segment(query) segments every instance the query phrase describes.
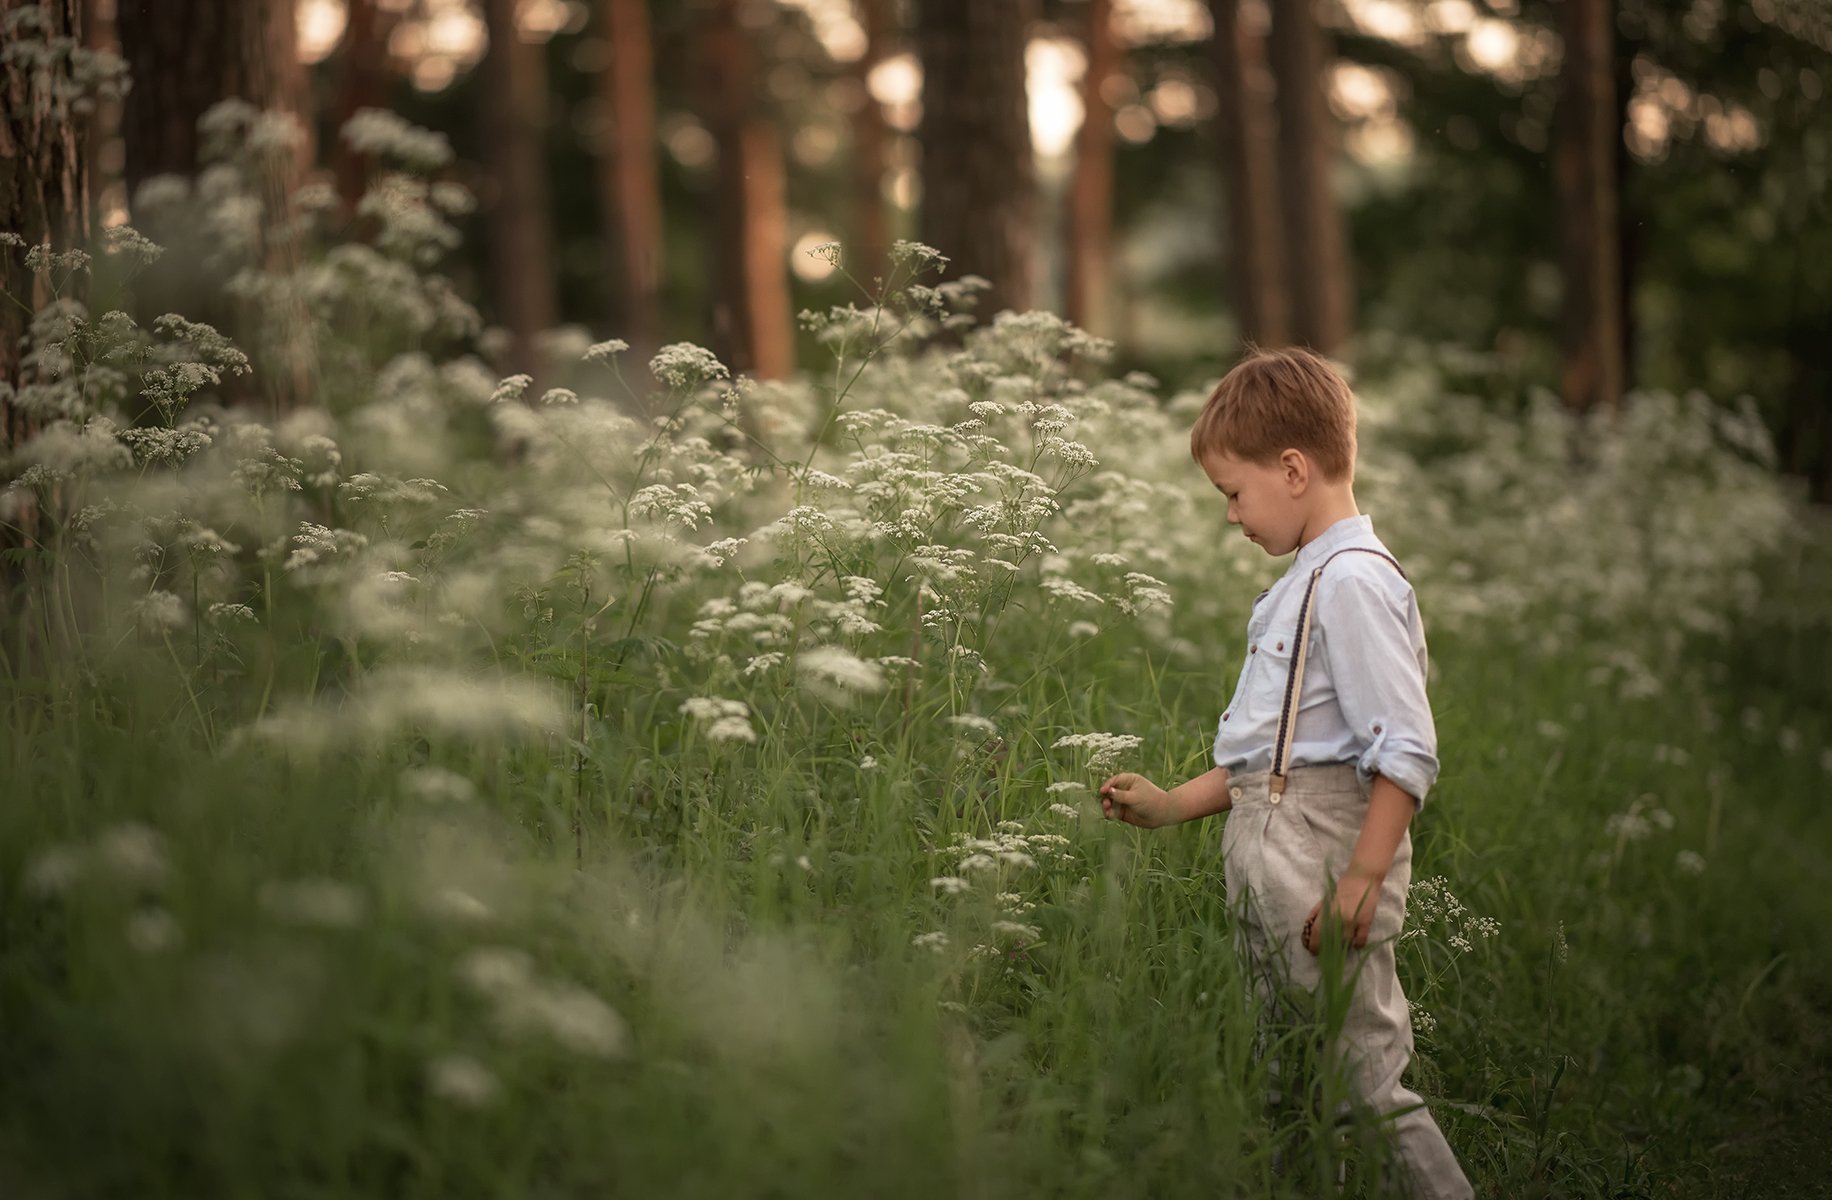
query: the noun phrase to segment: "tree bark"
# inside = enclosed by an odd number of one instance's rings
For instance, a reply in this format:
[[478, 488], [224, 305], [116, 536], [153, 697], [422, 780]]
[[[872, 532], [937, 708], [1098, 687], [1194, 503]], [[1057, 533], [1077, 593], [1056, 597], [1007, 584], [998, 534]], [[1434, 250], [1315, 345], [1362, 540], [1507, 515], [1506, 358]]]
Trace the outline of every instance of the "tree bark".
[[387, 107], [390, 88], [387, 39], [394, 22], [393, 15], [379, 11], [376, 0], [347, 0], [347, 19], [336, 57], [338, 73], [331, 128], [333, 147], [330, 155], [340, 197], [346, 211], [353, 213], [368, 185], [369, 158], [348, 145], [341, 136], [342, 127], [361, 109]]
[[610, 119], [610, 135], [598, 158], [599, 191], [606, 235], [612, 251], [609, 265], [615, 332], [631, 343], [638, 361], [646, 361], [661, 342], [664, 222], [657, 161], [653, 50], [647, 0], [598, 0], [598, 14], [611, 50], [609, 66], [597, 76], [596, 87]]
[[762, 378], [783, 378], [793, 370], [793, 332], [787, 272], [787, 204], [782, 149], [775, 125], [763, 111], [755, 49], [739, 21], [740, 0], [713, 0], [702, 42], [706, 56], [707, 118], [717, 145], [717, 179], [709, 200], [715, 257], [712, 323], [722, 356], [732, 368]]
[[1344, 223], [1330, 179], [1335, 155], [1335, 132], [1324, 89], [1329, 53], [1326, 34], [1317, 19], [1314, 0], [1281, 0], [1275, 5], [1269, 47], [1277, 98], [1279, 187], [1283, 198], [1285, 259], [1290, 288], [1292, 332], [1296, 340], [1324, 353], [1340, 350], [1353, 332], [1352, 285]]
[[1621, 262], [1618, 234], [1619, 208], [1616, 149], [1620, 136], [1620, 115], [1615, 101], [1612, 58], [1613, 12], [1609, 0], [1567, 0], [1558, 7], [1559, 30], [1564, 42], [1554, 150], [1563, 279], [1561, 384], [1565, 403], [1574, 410], [1616, 409], [1624, 388]]
[[918, 133], [922, 166], [921, 240], [951, 259], [950, 275], [977, 274], [991, 281], [992, 289], [981, 297], [981, 312], [990, 315], [1007, 308], [1027, 309], [1035, 296], [1035, 238], [1038, 202], [1028, 118], [1025, 49], [1034, 0], [918, 0], [916, 41], [923, 71], [923, 117]]
[[194, 175], [200, 165], [197, 121], [212, 105], [237, 97], [263, 109], [277, 109], [295, 115], [307, 137], [288, 175], [274, 182], [279, 195], [289, 194], [299, 172], [312, 161], [311, 114], [304, 71], [298, 59], [293, 0], [118, 0], [116, 24], [134, 89], [122, 119], [126, 148], [125, 174], [130, 197], [145, 179], [160, 174]]
[[550, 229], [551, 218], [545, 153], [545, 68], [539, 50], [520, 41], [515, 22], [516, 0], [485, 0], [484, 9], [489, 45], [480, 67], [481, 122], [486, 144], [485, 158], [492, 185], [487, 217], [496, 304], [495, 316], [511, 335], [510, 368], [518, 373], [541, 375], [536, 336], [556, 324], [557, 311]]
[[1266, 348], [1287, 344], [1291, 338], [1290, 294], [1285, 267], [1273, 106], [1263, 36], [1246, 28], [1241, 20], [1239, 0], [1210, 0], [1214, 31], [1212, 46], [1218, 105], [1216, 129], [1226, 203], [1224, 241], [1228, 254], [1228, 289], [1241, 339]]
[[[92, 230], [91, 165], [87, 142], [92, 123], [34, 71], [0, 57], [0, 230], [21, 235], [28, 245], [49, 245], [60, 251], [88, 247]], [[0, 385], [0, 466], [37, 431], [38, 423], [11, 403], [12, 391], [28, 383], [21, 345], [33, 313], [53, 299], [45, 274], [27, 275], [20, 247], [0, 246]], [[42, 41], [69, 38], [76, 46], [84, 43], [82, 0], [37, 0], [42, 22], [19, 30], [17, 36]], [[32, 545], [41, 534], [41, 519], [35, 502], [23, 498], [0, 524], [0, 550]], [[20, 0], [0, 0], [0, 23], [27, 5]], [[70, 78], [67, 56], [52, 67], [51, 77], [61, 86]], [[9, 564], [0, 564], [0, 586], [12, 583], [22, 573]], [[12, 653], [29, 675], [31, 653], [23, 644]], [[82, 280], [77, 276], [64, 293], [82, 295]], [[22, 631], [32, 623], [22, 614], [17, 625]]]
[[[0, 230], [19, 234], [30, 245], [49, 245], [60, 251], [88, 247], [91, 231], [90, 167], [87, 143], [88, 122], [22, 64], [0, 60]], [[0, 381], [17, 388], [24, 380], [20, 341], [30, 324], [30, 314], [52, 298], [43, 275], [28, 276], [22, 263], [23, 250], [0, 245], [0, 290], [19, 304], [0, 299]], [[23, 27], [19, 35], [37, 40], [71, 38], [81, 45], [83, 35], [81, 0], [34, 0], [45, 21], [36, 33]], [[13, 449], [34, 432], [25, 417], [0, 395], [0, 454]], [[0, 22], [27, 5], [21, 0], [0, 0]], [[69, 75], [67, 59], [52, 71], [60, 83]]]
[[870, 93], [869, 83], [872, 70], [885, 59], [890, 35], [889, 0], [854, 0], [855, 14], [866, 34], [866, 47], [854, 69], [863, 97], [854, 125], [853, 176], [854, 204], [851, 243], [847, 248], [847, 260], [862, 280], [884, 272], [891, 238], [884, 186], [890, 136], [882, 105]]
[[1114, 113], [1103, 94], [1103, 84], [1117, 71], [1121, 60], [1112, 25], [1112, 0], [1088, 0], [1086, 37], [1087, 68], [1082, 85], [1084, 119], [1077, 137], [1075, 163], [1069, 200], [1066, 287], [1067, 317], [1071, 322], [1099, 336], [1111, 333], [1112, 243], [1114, 177]]

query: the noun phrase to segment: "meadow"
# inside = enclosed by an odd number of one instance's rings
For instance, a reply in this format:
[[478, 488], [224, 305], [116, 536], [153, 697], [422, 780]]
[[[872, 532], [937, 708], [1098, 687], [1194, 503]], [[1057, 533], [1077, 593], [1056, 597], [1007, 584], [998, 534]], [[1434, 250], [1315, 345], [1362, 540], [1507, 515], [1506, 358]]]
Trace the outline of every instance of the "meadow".
[[[153, 195], [208, 230], [247, 345], [177, 316], [142, 327], [115, 305], [158, 250], [128, 230], [88, 255], [4, 245], [8, 296], [46, 288], [16, 405], [40, 423], [9, 468], [0, 698], [0, 1193], [22, 1196], [1299, 1196], [1323, 1193], [1344, 1160], [1351, 1194], [1378, 1195], [1378, 1142], [1309, 1110], [1268, 1114], [1222, 892], [1219, 820], [1149, 833], [1101, 821], [1089, 787], [1115, 768], [1173, 783], [1204, 771], [1254, 598], [1283, 568], [1232, 532], [1186, 445], [1203, 394], [1109, 367], [1110, 347], [1046, 313], [976, 315], [972, 281], [937, 285], [940, 255], [910, 242], [858, 277], [854, 302], [803, 315], [831, 361], [789, 383], [736, 379], [704, 349], [678, 343], [637, 364], [624, 344], [555, 330], [541, 386], [486, 366], [492, 336], [437, 271], [470, 197], [429, 177], [448, 154], [439, 138], [373, 113], [356, 135], [392, 166], [364, 202], [376, 236], [339, 244], [314, 233], [329, 198], [305, 193], [281, 230], [259, 186], [263, 117], [225, 109], [213, 167]], [[1583, 421], [1470, 356], [1393, 343], [1364, 349], [1357, 497], [1420, 591], [1444, 771], [1415, 827], [1415, 882], [1400, 962], [1420, 1044], [1412, 1075], [1485, 1197], [1807, 1196], [1822, 1190], [1832, 1002], [1823, 848], [1831, 844], [1829, 528], [1779, 478], [1751, 407], [1700, 395], [1633, 394], [1616, 414]], [[308, 363], [315, 402], [280, 413], [224, 401], [282, 360]]]

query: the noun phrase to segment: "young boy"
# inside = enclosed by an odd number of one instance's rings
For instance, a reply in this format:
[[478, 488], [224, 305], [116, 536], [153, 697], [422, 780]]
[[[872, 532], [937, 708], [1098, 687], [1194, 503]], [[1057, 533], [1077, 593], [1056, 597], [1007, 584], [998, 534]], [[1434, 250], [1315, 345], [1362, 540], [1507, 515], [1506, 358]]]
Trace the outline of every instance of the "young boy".
[[1247, 653], [1234, 696], [1219, 720], [1212, 771], [1167, 791], [1133, 772], [1113, 775], [1100, 788], [1105, 816], [1149, 828], [1231, 811], [1222, 842], [1229, 903], [1241, 916], [1239, 939], [1246, 964], [1270, 1003], [1281, 980], [1315, 992], [1320, 985], [1325, 933], [1342, 937], [1353, 997], [1334, 1051], [1346, 1061], [1355, 1096], [1383, 1116], [1414, 1196], [1422, 1200], [1472, 1197], [1471, 1185], [1421, 1099], [1400, 1082], [1413, 1048], [1409, 1009], [1395, 972], [1395, 943], [1404, 921], [1411, 862], [1409, 823], [1438, 774], [1435, 728], [1426, 693], [1427, 651], [1414, 590], [1352, 497], [1357, 428], [1354, 401], [1346, 382], [1324, 359], [1306, 350], [1253, 351], [1221, 381], [1191, 430], [1191, 454], [1227, 500], [1227, 520], [1274, 558], [1297, 551], [1284, 576], [1256, 601], [1248, 624]]

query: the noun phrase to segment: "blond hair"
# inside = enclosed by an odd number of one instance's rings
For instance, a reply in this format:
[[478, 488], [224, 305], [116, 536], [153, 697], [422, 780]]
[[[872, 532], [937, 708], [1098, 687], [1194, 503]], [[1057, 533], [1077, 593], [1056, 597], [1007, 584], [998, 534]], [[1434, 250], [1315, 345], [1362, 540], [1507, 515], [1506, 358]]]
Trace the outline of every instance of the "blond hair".
[[1244, 461], [1266, 466], [1276, 461], [1286, 448], [1296, 448], [1309, 456], [1329, 481], [1352, 479], [1357, 446], [1355, 402], [1347, 382], [1325, 358], [1303, 347], [1266, 350], [1250, 347], [1247, 354], [1218, 384], [1191, 430], [1191, 454], [1199, 463], [1207, 455], [1223, 453]]

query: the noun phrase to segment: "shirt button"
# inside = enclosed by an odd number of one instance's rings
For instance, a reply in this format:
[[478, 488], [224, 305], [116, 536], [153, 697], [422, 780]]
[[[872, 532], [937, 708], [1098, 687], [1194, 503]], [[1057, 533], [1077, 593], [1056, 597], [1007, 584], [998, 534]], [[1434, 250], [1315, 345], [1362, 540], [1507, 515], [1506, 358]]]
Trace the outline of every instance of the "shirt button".
[[1231, 799], [1238, 802], [1243, 796], [1243, 789], [1239, 787], [1233, 787], [1230, 792]]
[[1372, 726], [1372, 733], [1379, 735], [1382, 731], [1382, 726], [1377, 723]]
[[1283, 642], [1281, 641], [1277, 643], [1276, 650], [1283, 651], [1285, 647]]
[[1228, 720], [1231, 715], [1231, 713], [1224, 712], [1222, 719], [1224, 722]]
[[1250, 653], [1257, 653], [1257, 645], [1250, 645]]
[[1273, 806], [1277, 806], [1281, 803], [1282, 797], [1282, 793], [1274, 792], [1269, 795], [1269, 803]]

